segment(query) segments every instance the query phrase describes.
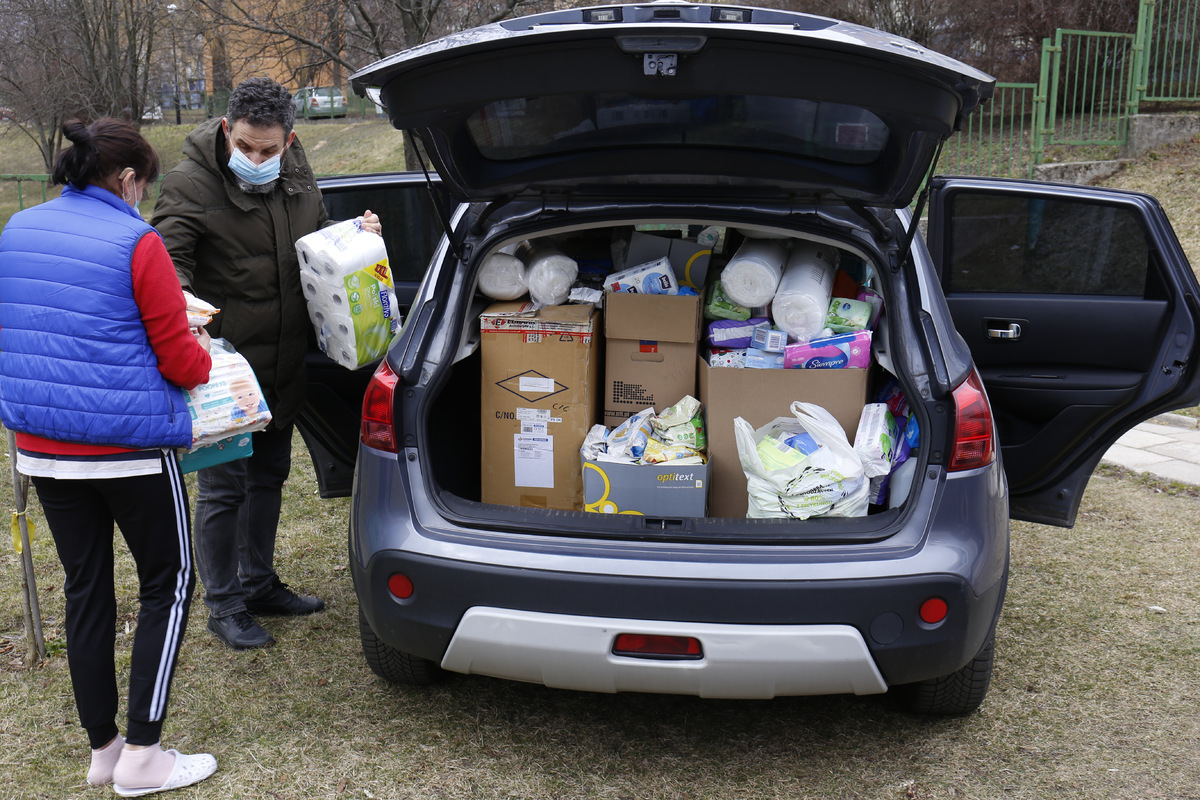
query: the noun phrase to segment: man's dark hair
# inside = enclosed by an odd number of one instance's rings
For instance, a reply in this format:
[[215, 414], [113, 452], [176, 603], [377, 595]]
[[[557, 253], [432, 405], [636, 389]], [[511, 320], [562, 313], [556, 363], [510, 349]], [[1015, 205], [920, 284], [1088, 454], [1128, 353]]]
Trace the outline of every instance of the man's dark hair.
[[295, 119], [295, 110], [290, 92], [282, 85], [267, 77], [253, 77], [245, 80], [238, 85], [230, 95], [226, 116], [231, 126], [234, 122], [244, 122], [257, 127], [271, 127], [275, 125], [282, 125], [285, 135], [292, 131]]

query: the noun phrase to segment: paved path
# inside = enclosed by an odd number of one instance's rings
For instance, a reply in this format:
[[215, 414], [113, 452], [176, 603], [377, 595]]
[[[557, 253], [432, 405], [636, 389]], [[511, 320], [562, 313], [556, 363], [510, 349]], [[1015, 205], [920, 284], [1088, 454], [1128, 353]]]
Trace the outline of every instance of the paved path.
[[1200, 486], [1200, 418], [1176, 414], [1164, 414], [1140, 424], [1120, 438], [1105, 454], [1103, 461], [1138, 472], [1151, 474], [1164, 479]]

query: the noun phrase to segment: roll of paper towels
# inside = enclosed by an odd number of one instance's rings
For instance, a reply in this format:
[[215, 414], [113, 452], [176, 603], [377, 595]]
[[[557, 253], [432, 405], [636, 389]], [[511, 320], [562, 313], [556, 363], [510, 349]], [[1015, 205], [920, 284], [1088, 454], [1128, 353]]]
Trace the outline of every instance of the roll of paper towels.
[[526, 241], [518, 248], [518, 257], [522, 258], [526, 266], [526, 279], [531, 299], [540, 306], [561, 305], [567, 301], [571, 289], [578, 275], [578, 263], [550, 243], [535, 243]]
[[486, 257], [480, 269], [478, 286], [480, 291], [489, 298], [497, 300], [515, 300], [526, 294], [528, 290], [525, 264], [514, 255], [497, 252]]
[[796, 341], [808, 341], [820, 333], [824, 327], [832, 295], [832, 288], [837, 265], [836, 250], [828, 245], [799, 241], [794, 244], [772, 303], [772, 318], [778, 328], [787, 332]]
[[726, 297], [736, 304], [751, 308], [768, 305], [776, 293], [787, 257], [786, 247], [780, 241], [772, 239], [751, 239], [743, 242], [721, 274], [721, 285]]

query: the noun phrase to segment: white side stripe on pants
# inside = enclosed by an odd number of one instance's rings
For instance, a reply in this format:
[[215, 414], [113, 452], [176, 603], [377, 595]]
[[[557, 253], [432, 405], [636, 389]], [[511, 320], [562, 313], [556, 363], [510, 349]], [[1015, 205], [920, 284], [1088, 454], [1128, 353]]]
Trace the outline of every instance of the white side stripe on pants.
[[174, 596], [170, 611], [149, 711], [149, 719], [154, 722], [164, 718], [174, 662], [181, 642], [188, 587], [188, 578], [191, 572], [191, 551], [188, 530], [186, 491], [177, 460], [172, 452], [163, 450], [164, 468], [171, 486], [175, 511], [177, 541], [180, 558], [180, 568], [177, 574]]

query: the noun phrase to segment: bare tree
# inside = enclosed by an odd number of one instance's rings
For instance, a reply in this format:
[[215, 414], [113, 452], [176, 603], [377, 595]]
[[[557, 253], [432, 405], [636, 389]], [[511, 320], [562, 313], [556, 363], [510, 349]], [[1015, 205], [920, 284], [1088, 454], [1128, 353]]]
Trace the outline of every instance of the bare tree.
[[150, 66], [154, 52], [156, 21], [166, 14], [165, 8], [147, 0], [0, 0], [4, 24], [0, 29], [0, 51], [5, 55], [0, 67], [0, 95], [15, 112], [17, 128], [37, 143], [48, 172], [62, 143], [61, 123], [74, 116], [89, 119], [111, 115], [139, 121], [149, 95]]

